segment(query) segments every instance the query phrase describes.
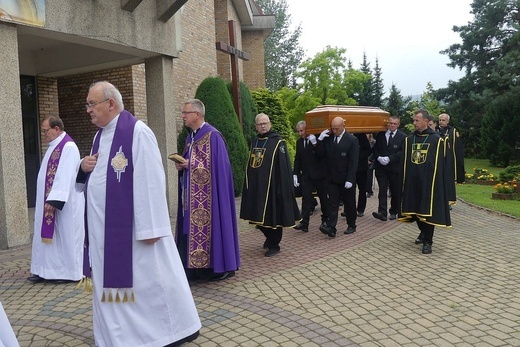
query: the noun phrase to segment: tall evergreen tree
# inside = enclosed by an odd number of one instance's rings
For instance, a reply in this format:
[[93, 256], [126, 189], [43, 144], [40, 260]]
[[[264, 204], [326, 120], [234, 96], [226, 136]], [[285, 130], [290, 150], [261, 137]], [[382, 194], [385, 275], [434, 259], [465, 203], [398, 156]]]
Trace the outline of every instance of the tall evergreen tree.
[[304, 56], [304, 51], [299, 42], [301, 34], [301, 26], [299, 25], [293, 30], [290, 29], [291, 23], [291, 16], [288, 12], [287, 0], [257, 0], [256, 2], [262, 10], [264, 14], [271, 14], [275, 16], [275, 28], [264, 44], [264, 52], [266, 80], [266, 85], [269, 90], [276, 91], [284, 87], [296, 88], [296, 80], [294, 74], [301, 62]]
[[[486, 151], [487, 157], [496, 156], [495, 147], [487, 145], [491, 142], [496, 142], [496, 148], [503, 146], [520, 146], [520, 132], [512, 133], [513, 138], [502, 144], [503, 138], [491, 138], [493, 132], [486, 128], [482, 128], [478, 118], [482, 119], [482, 124], [492, 124], [496, 126], [509, 127], [512, 120], [516, 121], [520, 116], [516, 109], [517, 100], [520, 100], [520, 63], [520, 55], [519, 12], [520, 4], [518, 0], [474, 0], [471, 6], [474, 19], [465, 26], [454, 26], [452, 30], [460, 35], [463, 42], [452, 45], [447, 49], [441, 52], [448, 55], [451, 61], [449, 66], [457, 67], [464, 70], [466, 74], [460, 81], [452, 84], [440, 93], [446, 100], [455, 101], [455, 110], [470, 112], [461, 124], [470, 123], [467, 129], [471, 130], [475, 129], [480, 130], [481, 144]], [[501, 156], [500, 162], [508, 162], [513, 151], [500, 150]], [[498, 107], [496, 100], [509, 103], [500, 107], [502, 112], [498, 113], [489, 107]], [[458, 113], [451, 113], [451, 117], [459, 117]]]
[[357, 99], [359, 105], [364, 106], [373, 106], [373, 78], [369, 61], [368, 63], [366, 52], [363, 52], [363, 60], [360, 71], [371, 77], [363, 83], [363, 88]]
[[384, 86], [382, 76], [382, 71], [379, 65], [379, 61], [378, 58], [376, 58], [373, 77], [372, 82], [373, 95], [372, 104], [371, 106], [381, 107], [383, 103], [384, 93]]
[[[229, 156], [232, 168], [234, 185], [235, 196], [239, 196], [241, 192], [245, 175], [245, 170], [247, 159], [248, 151], [245, 139], [232, 103], [231, 95], [228, 91], [225, 83], [221, 78], [215, 77], [208, 77], [201, 82], [196, 92], [195, 97], [204, 103], [206, 112], [205, 116], [205, 120], [219, 130], [222, 134], [226, 142]], [[181, 153], [184, 147], [184, 142], [188, 133], [185, 126], [178, 138], [178, 149]]]

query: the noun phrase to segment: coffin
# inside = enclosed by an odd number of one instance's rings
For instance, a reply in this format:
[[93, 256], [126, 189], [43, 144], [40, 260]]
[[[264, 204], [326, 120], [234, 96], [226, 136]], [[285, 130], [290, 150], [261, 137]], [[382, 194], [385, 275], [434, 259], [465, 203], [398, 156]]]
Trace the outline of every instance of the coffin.
[[342, 117], [345, 121], [346, 130], [350, 133], [373, 133], [387, 130], [387, 125], [389, 121], [389, 112], [384, 111], [376, 107], [358, 106], [323, 105], [305, 113], [306, 129], [306, 134], [319, 134], [324, 130], [330, 128], [331, 121], [336, 117]]

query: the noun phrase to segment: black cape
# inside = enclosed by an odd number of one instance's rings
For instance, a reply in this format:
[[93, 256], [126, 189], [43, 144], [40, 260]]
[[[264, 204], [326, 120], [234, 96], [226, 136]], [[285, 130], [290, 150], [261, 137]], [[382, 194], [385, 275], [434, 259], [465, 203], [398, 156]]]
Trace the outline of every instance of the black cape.
[[445, 140], [439, 133], [428, 128], [421, 133], [416, 131], [405, 139], [403, 151], [402, 169], [400, 173], [402, 187], [400, 221], [405, 222], [411, 222], [419, 220], [432, 225], [448, 227], [451, 223], [447, 190], [447, 175], [445, 163]]
[[268, 134], [258, 135], [251, 145], [242, 195], [240, 218], [255, 224], [271, 228], [282, 227], [292, 227], [301, 219], [294, 193], [292, 171], [286, 144], [279, 134], [269, 130]]
[[453, 170], [454, 181], [458, 183], [464, 183], [465, 181], [464, 151], [463, 144], [458, 132], [454, 127], [449, 125], [444, 129], [439, 128], [439, 132], [446, 137], [447, 144], [448, 160], [451, 166], [451, 170]]

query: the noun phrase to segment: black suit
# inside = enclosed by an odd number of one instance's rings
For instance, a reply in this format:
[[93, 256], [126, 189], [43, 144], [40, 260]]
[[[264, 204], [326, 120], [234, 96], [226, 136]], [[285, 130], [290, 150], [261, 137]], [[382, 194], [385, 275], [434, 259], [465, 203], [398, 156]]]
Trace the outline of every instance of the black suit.
[[[386, 131], [379, 132], [376, 136], [376, 142], [374, 146], [375, 174], [379, 187], [379, 192], [378, 196], [379, 202], [378, 211], [383, 217], [387, 218], [387, 191], [389, 186], [391, 195], [390, 214], [398, 215], [399, 209], [399, 201], [400, 197], [399, 186], [399, 171], [401, 168], [401, 160], [403, 153], [403, 143], [407, 135], [397, 128], [393, 137], [387, 143], [386, 135]], [[391, 160], [387, 165], [383, 165], [378, 161], [378, 157], [387, 157]]]
[[[358, 139], [345, 131], [339, 143], [335, 143], [335, 137], [332, 135], [319, 142], [317, 146], [318, 155], [326, 158], [327, 188], [329, 203], [329, 220], [326, 224], [336, 230], [340, 198], [344, 203], [348, 227], [355, 228], [357, 215], [356, 208], [355, 194], [356, 174], [358, 164], [359, 148]], [[349, 181], [353, 186], [349, 189], [345, 189], [345, 182]]]
[[364, 213], [366, 207], [367, 199], [366, 192], [367, 194], [368, 167], [368, 159], [372, 152], [371, 146], [366, 134], [353, 134], [359, 140], [359, 151], [358, 166], [356, 176], [356, 182], [358, 189], [358, 195], [357, 212]]
[[[302, 194], [302, 223], [308, 226], [309, 222], [312, 204], [314, 187], [316, 189], [320, 202], [322, 213], [322, 223], [328, 219], [328, 206], [325, 179], [325, 161], [317, 155], [315, 146], [311, 144], [311, 142], [305, 139], [299, 138], [296, 143], [296, 154], [294, 160], [294, 165], [293, 174], [298, 176], [298, 179], [301, 186]], [[304, 144], [306, 140], [308, 144]]]

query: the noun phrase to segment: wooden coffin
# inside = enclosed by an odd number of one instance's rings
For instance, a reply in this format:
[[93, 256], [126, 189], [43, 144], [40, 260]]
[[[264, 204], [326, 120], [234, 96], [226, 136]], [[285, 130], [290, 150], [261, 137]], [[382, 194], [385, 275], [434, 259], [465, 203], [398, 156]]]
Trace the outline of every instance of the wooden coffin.
[[384, 111], [376, 107], [357, 106], [327, 105], [323, 105], [305, 113], [305, 120], [307, 125], [306, 130], [307, 134], [319, 134], [324, 130], [330, 128], [331, 121], [336, 117], [342, 117], [345, 121], [346, 130], [350, 133], [374, 133], [387, 130], [387, 125], [389, 121], [389, 112]]

